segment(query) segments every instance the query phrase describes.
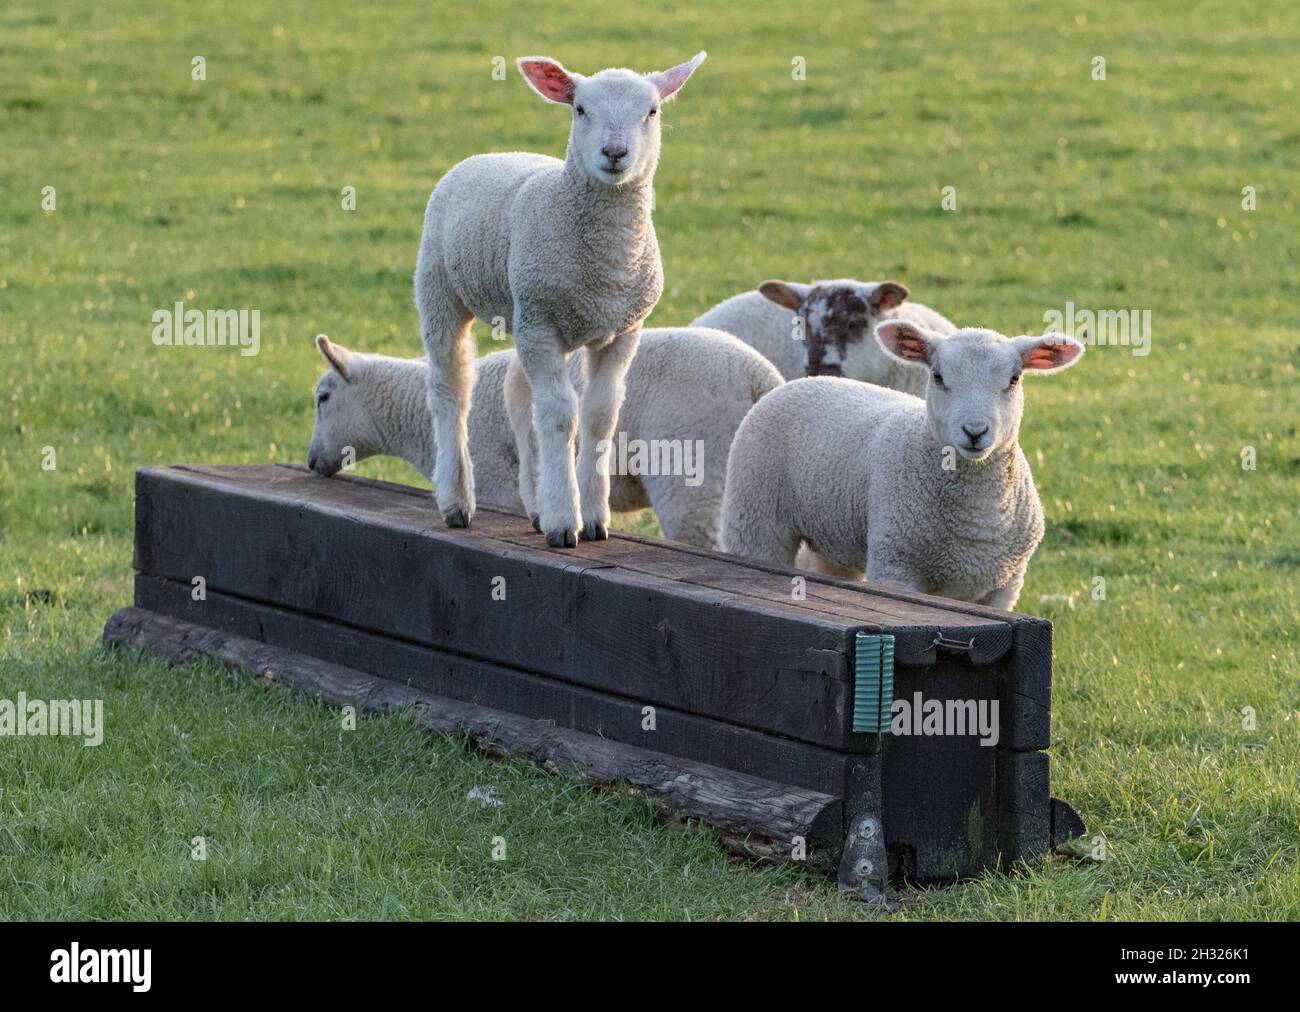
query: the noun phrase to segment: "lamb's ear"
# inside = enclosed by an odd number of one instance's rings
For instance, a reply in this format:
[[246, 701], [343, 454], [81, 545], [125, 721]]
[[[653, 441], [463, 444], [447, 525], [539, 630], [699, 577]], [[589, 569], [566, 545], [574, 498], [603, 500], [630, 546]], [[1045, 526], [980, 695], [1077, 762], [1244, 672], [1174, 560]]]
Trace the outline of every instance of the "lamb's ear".
[[875, 286], [869, 297], [869, 302], [872, 310], [878, 313], [893, 309], [902, 304], [910, 295], [909, 289], [900, 283], [892, 281], [884, 281]]
[[334, 343], [324, 334], [318, 334], [315, 340], [316, 346], [328, 363], [340, 376], [346, 382], [351, 382], [349, 370], [352, 353], [344, 347]]
[[762, 283], [758, 288], [759, 293], [772, 302], [789, 310], [797, 310], [810, 290], [810, 286], [776, 280], [769, 280]]
[[583, 80], [583, 76], [568, 71], [557, 61], [544, 57], [522, 57], [517, 60], [517, 67], [533, 89], [546, 100], [560, 104], [573, 104], [577, 85]]
[[931, 363], [937, 343], [944, 338], [940, 334], [920, 328], [910, 321], [894, 319], [885, 321], [877, 325], [874, 332], [878, 342], [886, 352], [906, 362]]
[[1024, 369], [1047, 373], [1058, 372], [1074, 364], [1084, 354], [1085, 346], [1075, 338], [1059, 332], [1049, 332], [1042, 335], [1030, 335], [1014, 338], [1013, 342], [1021, 358]]
[[646, 77], [658, 88], [661, 100], [668, 100], [682, 87], [702, 62], [706, 59], [707, 53], [702, 51], [690, 60], [664, 71], [647, 74]]

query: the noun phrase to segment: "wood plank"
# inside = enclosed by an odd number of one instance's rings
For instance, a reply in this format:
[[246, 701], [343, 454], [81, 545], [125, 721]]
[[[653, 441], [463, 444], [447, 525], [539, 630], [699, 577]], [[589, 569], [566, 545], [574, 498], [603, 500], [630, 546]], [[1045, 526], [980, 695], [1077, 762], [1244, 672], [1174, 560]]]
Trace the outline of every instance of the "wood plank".
[[[827, 595], [818, 583], [809, 584], [803, 571], [772, 573], [737, 565], [733, 560], [722, 556], [675, 552], [657, 553], [645, 551], [642, 543], [613, 538], [599, 547], [583, 547], [587, 557], [624, 570], [708, 588], [761, 602], [765, 606], [835, 617], [857, 624], [863, 631], [892, 633], [895, 637], [895, 663], [906, 665], [928, 665], [936, 659], [935, 640], [940, 633], [976, 642], [971, 662], [987, 664], [1004, 656], [1012, 645], [1012, 626], [1006, 622], [948, 612], [906, 602], [879, 600], [860, 594], [846, 602], [843, 595]], [[536, 536], [524, 533], [501, 537], [509, 543], [523, 547]], [[804, 599], [793, 597], [791, 579], [804, 578]]]
[[[815, 612], [859, 623], [863, 631], [895, 635], [895, 663], [903, 667], [932, 665], [943, 652], [933, 646], [936, 635], [973, 641], [976, 646], [966, 655], [974, 666], [1004, 661], [999, 697], [1005, 725], [1002, 744], [1010, 748], [1036, 751], [1050, 744], [1051, 662], [1051, 625], [1043, 619], [976, 605], [775, 567], [680, 544], [619, 533], [605, 543], [579, 545], [574, 556], [605, 567], [616, 566], [761, 600], [768, 606]], [[371, 508], [365, 489], [405, 498], [421, 517], [428, 508], [428, 494], [419, 489], [350, 475], [342, 483], [353, 487], [338, 490], [338, 496], [356, 507]], [[517, 547], [535, 550], [540, 538], [517, 518], [483, 510], [482, 531]], [[195, 472], [232, 480], [247, 480], [248, 467], [202, 467]], [[805, 579], [806, 601], [795, 601], [790, 593], [790, 578], [797, 575]], [[275, 466], [309, 482], [315, 477], [297, 467]], [[303, 488], [281, 477], [282, 487]]]
[[152, 612], [242, 636], [448, 697], [555, 723], [561, 726], [771, 780], [838, 796], [842, 795], [846, 754], [668, 708], [656, 707], [652, 731], [645, 728], [642, 702], [553, 679], [344, 626], [314, 617], [208, 590], [204, 601], [194, 601], [189, 585], [146, 574], [136, 574], [135, 606]]
[[842, 835], [841, 804], [836, 798], [623, 744], [501, 711], [450, 699], [236, 635], [135, 608], [123, 608], [108, 619], [103, 638], [110, 645], [143, 649], [181, 665], [205, 657], [232, 666], [255, 678], [274, 681], [337, 706], [352, 705], [365, 712], [385, 713], [409, 708], [430, 732], [465, 736], [486, 754], [525, 758], [550, 771], [572, 775], [596, 784], [632, 786], [663, 813], [677, 819], [700, 819], [723, 830], [725, 843], [755, 841], [755, 855], [789, 854], [795, 837], [806, 840], [810, 865], [834, 866]]
[[[929, 627], [950, 631], [955, 636], [984, 633], [985, 641], [974, 654], [975, 663], [988, 663], [1001, 657], [1010, 646], [1008, 623], [1024, 616], [945, 599], [823, 577], [802, 571], [770, 566], [665, 540], [615, 533], [608, 542], [581, 544], [565, 553], [607, 566], [617, 566], [669, 579], [711, 586], [722, 580], [732, 593], [752, 595], [772, 605], [887, 625]], [[307, 486], [282, 479], [274, 483], [282, 490], [308, 494], [311, 502], [322, 501], [322, 496], [374, 509], [374, 497], [356, 494], [355, 487], [404, 496], [423, 510], [431, 509], [429, 495], [411, 487], [352, 476], [329, 479], [354, 488], [321, 487], [312, 473], [296, 466], [270, 465], [261, 467], [203, 466], [185, 469], [241, 484], [272, 470], [287, 471], [306, 480]], [[484, 524], [475, 526], [475, 532], [525, 548], [536, 548], [544, 542], [520, 517], [484, 509]], [[803, 576], [811, 587], [808, 598], [797, 602], [789, 592], [789, 576]]]
[[[788, 608], [775, 609], [734, 595], [627, 571], [552, 549], [509, 547], [471, 532], [426, 527], [437, 518], [408, 500], [375, 508], [373, 495], [361, 488], [319, 504], [302, 495], [303, 477], [287, 469], [264, 468], [278, 474], [268, 486], [238, 487], [187, 471], [140, 471], [137, 481], [137, 570], [188, 583], [201, 575], [210, 588], [474, 657], [512, 665], [642, 700], [842, 750], [862, 747], [850, 729], [853, 623]], [[492, 600], [493, 580], [505, 579], [506, 601]], [[315, 486], [350, 485], [317, 478]], [[275, 484], [290, 487], [289, 493], [273, 494]]]
[[1000, 664], [1000, 696], [1005, 727], [1002, 744], [1008, 748], [1023, 751], [1041, 750], [1050, 746], [1052, 683], [1052, 626], [1047, 620], [1029, 618], [1014, 624], [1013, 649]]
[[[154, 612], [217, 628], [449, 697], [554, 722], [564, 726], [753, 775], [838, 796], [843, 795], [849, 755], [659, 707], [654, 732], [643, 731], [641, 703], [380, 636], [208, 590], [206, 601], [193, 601], [189, 586], [140, 573], [136, 579], [136, 605]], [[996, 824], [988, 816], [997, 796], [995, 748], [983, 746], [975, 737], [888, 737], [882, 775], [882, 795], [888, 799], [885, 840], [892, 853], [907, 850], [909, 873], [919, 881], [941, 881], [972, 875], [996, 864]], [[951, 658], [931, 670], [903, 669], [896, 673], [895, 696], [900, 699], [996, 698], [997, 672], [993, 667], [973, 670]]]
[[998, 847], [1005, 868], [1018, 861], [1037, 862], [1045, 856], [1051, 846], [1052, 814], [1049, 784], [1049, 758], [1045, 752], [1020, 752], [998, 749], [998, 804], [999, 808]]
[[[862, 622], [864, 632], [895, 634], [895, 663], [901, 666], [933, 665], [941, 652], [933, 646], [936, 634], [974, 641], [975, 647], [966, 655], [974, 666], [1000, 660], [1005, 663], [1000, 682], [1001, 710], [1005, 724], [1002, 745], [1029, 752], [1050, 746], [1051, 670], [1051, 624], [1043, 619], [965, 602], [959, 602], [760, 564], [676, 543], [620, 533], [603, 546], [579, 546], [603, 562], [774, 602], [786, 603]], [[517, 525], [492, 517], [492, 534], [519, 545], [529, 544], [529, 532], [520, 535]], [[806, 602], [796, 603], [790, 595], [790, 578], [795, 575], [805, 578]], [[391, 483], [351, 477], [371, 488], [394, 492]], [[398, 494], [424, 495], [417, 490], [397, 485]], [[663, 550], [654, 554], [641, 550], [648, 546]]]
[[[883, 735], [884, 824], [893, 862], [904, 862], [919, 882], [945, 881], [977, 875], [996, 865], [999, 822], [997, 747], [981, 745], [978, 734], [890, 734]], [[913, 710], [917, 692], [925, 700], [998, 700], [997, 667], [970, 668], [962, 659], [943, 658], [930, 669], [895, 669], [895, 701], [905, 700]], [[898, 852], [904, 846], [910, 851], [905, 860]]]

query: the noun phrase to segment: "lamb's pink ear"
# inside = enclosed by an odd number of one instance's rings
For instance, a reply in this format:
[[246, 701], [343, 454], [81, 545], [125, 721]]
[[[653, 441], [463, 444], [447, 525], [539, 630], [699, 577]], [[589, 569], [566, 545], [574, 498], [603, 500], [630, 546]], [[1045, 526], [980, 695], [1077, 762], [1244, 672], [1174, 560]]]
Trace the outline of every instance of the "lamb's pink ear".
[[943, 339], [941, 335], [921, 329], [911, 322], [903, 320], [887, 320], [877, 325], [874, 332], [879, 343], [886, 352], [906, 362], [929, 363], [932, 359], [936, 343]]
[[791, 310], [797, 310], [807, 294], [808, 286], [795, 284], [778, 280], [769, 280], [762, 283], [758, 289], [759, 293], [772, 302], [784, 308]]
[[349, 350], [342, 346], [334, 343], [324, 334], [318, 334], [315, 340], [316, 346], [328, 363], [340, 376], [346, 382], [351, 382], [349, 371], [350, 361], [352, 354]]
[[886, 281], [878, 284], [872, 292], [869, 300], [872, 309], [878, 313], [893, 309], [902, 304], [910, 295], [909, 288], [899, 283], [891, 281]]
[[546, 100], [561, 104], [573, 104], [577, 84], [582, 80], [581, 76], [568, 71], [557, 61], [544, 57], [521, 57], [516, 61], [520, 71], [533, 89]]
[[1029, 335], [1012, 339], [1021, 358], [1024, 369], [1048, 373], [1060, 371], [1074, 364], [1084, 353], [1084, 345], [1075, 338], [1059, 332], [1049, 332], [1039, 336]]
[[682, 87], [707, 56], [706, 52], [702, 51], [689, 61], [678, 65], [667, 70], [646, 75], [649, 80], [658, 88], [661, 100], [668, 100]]

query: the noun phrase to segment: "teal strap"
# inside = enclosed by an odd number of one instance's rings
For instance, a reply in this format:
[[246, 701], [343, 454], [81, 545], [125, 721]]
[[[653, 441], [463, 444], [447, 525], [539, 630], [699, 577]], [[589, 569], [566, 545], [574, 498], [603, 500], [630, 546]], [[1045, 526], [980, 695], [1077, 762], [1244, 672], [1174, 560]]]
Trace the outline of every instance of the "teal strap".
[[893, 694], [894, 635], [873, 635], [859, 632], [856, 636], [854, 706], [852, 730], [856, 732], [881, 733], [887, 732], [891, 725]]

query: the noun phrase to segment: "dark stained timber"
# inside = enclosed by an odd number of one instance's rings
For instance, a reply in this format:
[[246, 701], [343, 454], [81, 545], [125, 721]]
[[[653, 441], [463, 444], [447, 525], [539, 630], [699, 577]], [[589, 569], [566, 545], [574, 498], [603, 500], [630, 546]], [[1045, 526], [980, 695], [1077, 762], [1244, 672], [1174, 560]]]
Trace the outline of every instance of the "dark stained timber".
[[[417, 707], [432, 730], [457, 730], [497, 754], [516, 754], [599, 783], [630, 782], [667, 813], [716, 824], [729, 844], [752, 856], [805, 857], [866, 899], [880, 899], [886, 876], [944, 882], [1043, 856], [1057, 833], [1048, 780], [1051, 688], [1051, 624], [1037, 618], [768, 566], [650, 538], [621, 535], [568, 550], [550, 549], [523, 517], [481, 508], [470, 530], [445, 529], [427, 492], [360, 478], [325, 479], [294, 466], [144, 468], [137, 475], [135, 606], [110, 619], [107, 641], [139, 646], [177, 661], [209, 655], [265, 678], [265, 671], [334, 703]], [[893, 636], [895, 723], [889, 734], [853, 732], [855, 651], [857, 634]], [[488, 747], [478, 737], [487, 727], [511, 729]]]

